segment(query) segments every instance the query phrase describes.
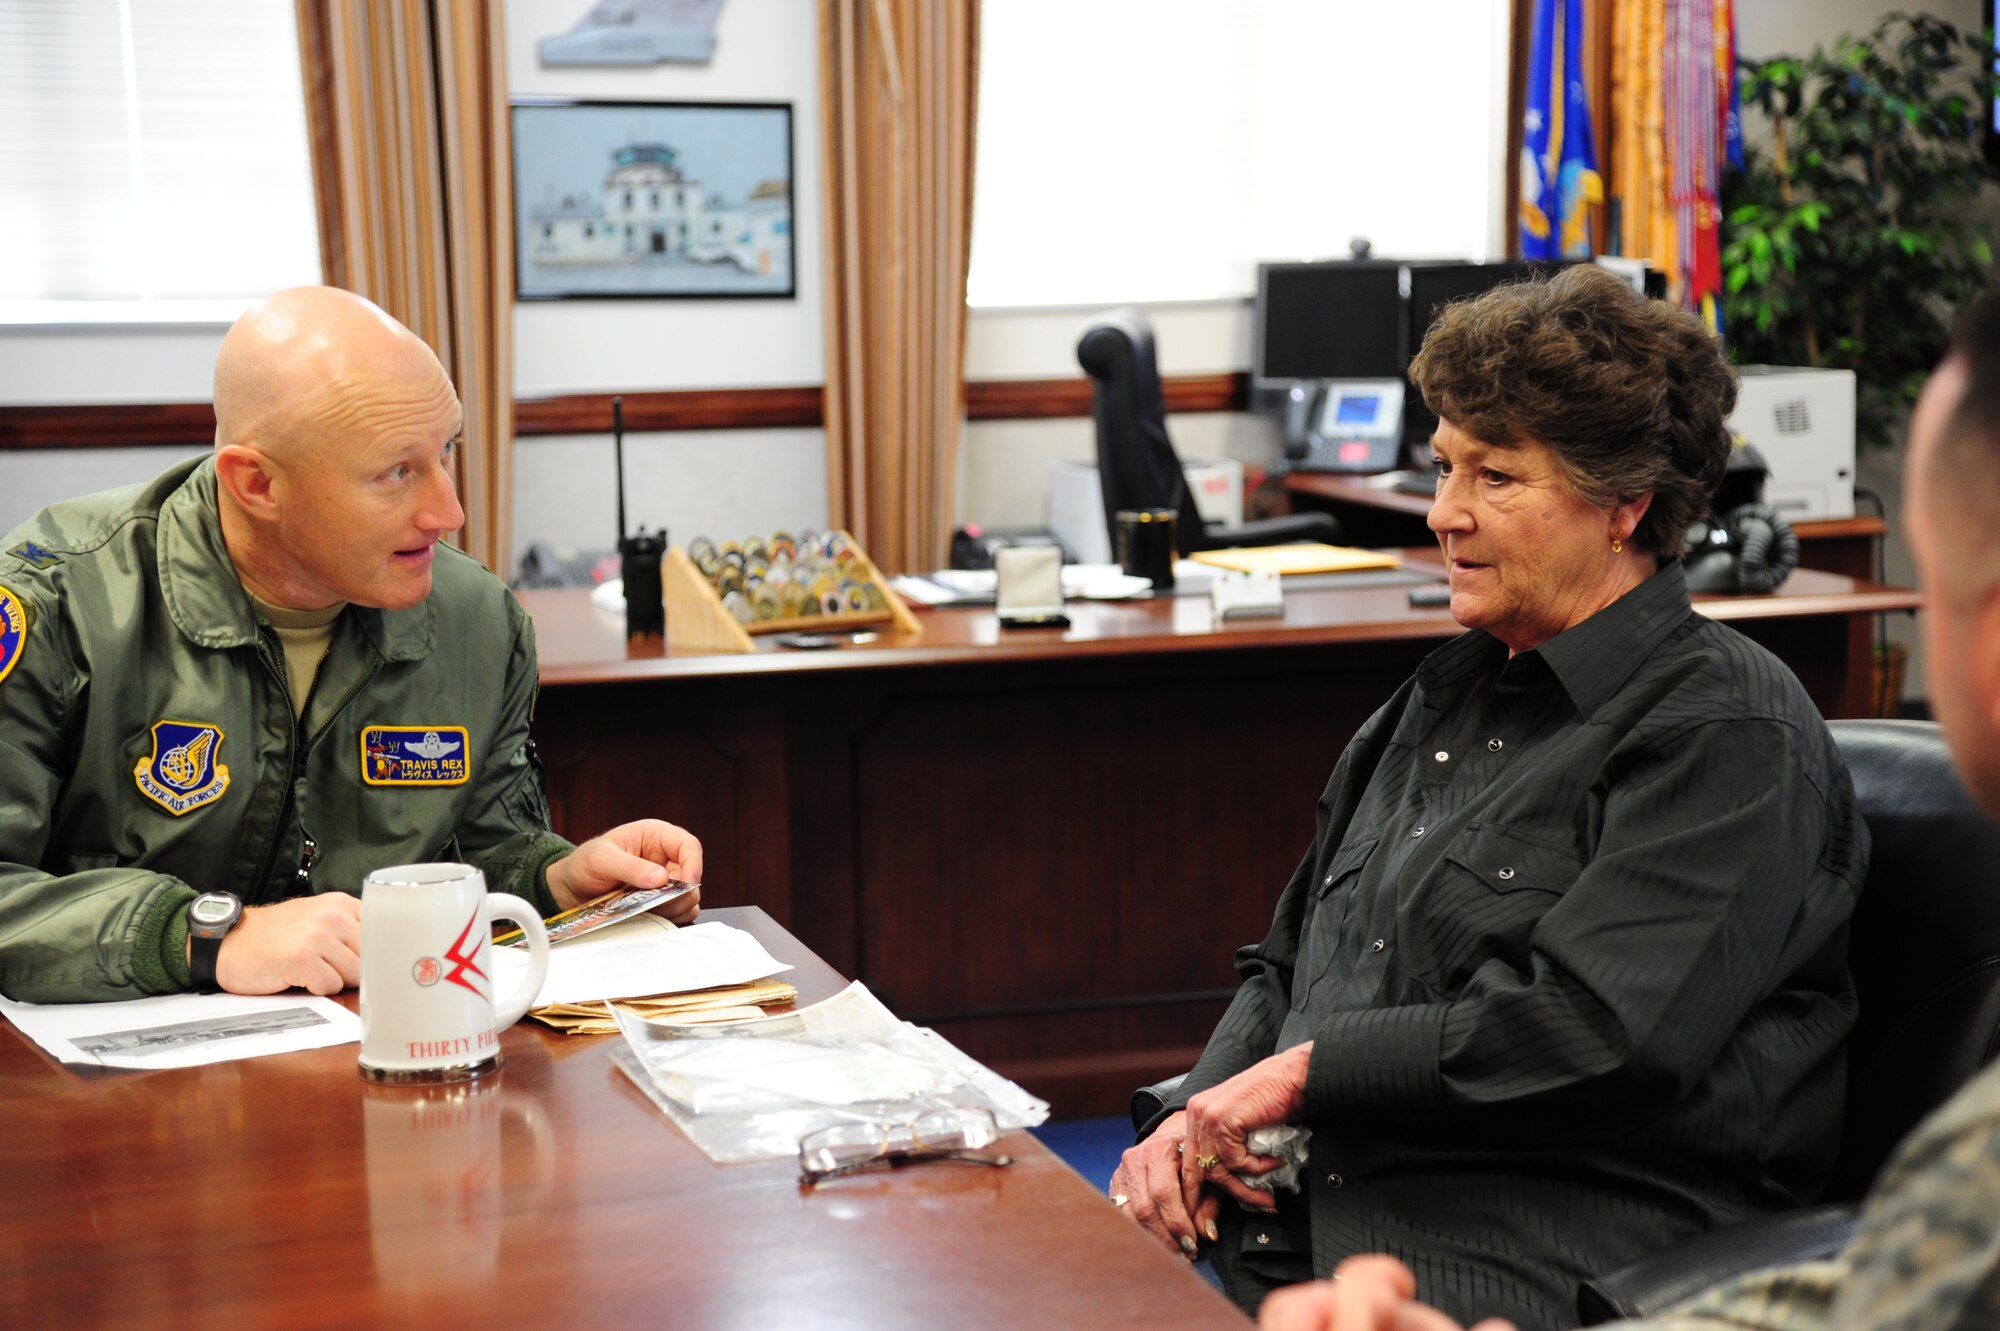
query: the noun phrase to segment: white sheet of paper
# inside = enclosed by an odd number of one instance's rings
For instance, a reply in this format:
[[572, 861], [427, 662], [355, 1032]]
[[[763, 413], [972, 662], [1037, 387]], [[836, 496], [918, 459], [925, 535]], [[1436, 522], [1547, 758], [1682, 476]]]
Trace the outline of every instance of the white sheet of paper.
[[358, 1042], [361, 1032], [359, 1016], [326, 998], [299, 994], [252, 996], [229, 994], [176, 994], [120, 1002], [73, 1004], [29, 1004], [0, 998], [0, 1013], [53, 1057], [68, 1063], [139, 1069], [176, 1068]]
[[[770, 956], [751, 934], [714, 920], [678, 929], [659, 916], [643, 915], [604, 928], [550, 949], [548, 973], [534, 1006], [681, 992], [745, 983], [791, 969]], [[513, 948], [495, 949], [497, 992], [509, 993], [520, 984], [528, 963], [526, 954]]]

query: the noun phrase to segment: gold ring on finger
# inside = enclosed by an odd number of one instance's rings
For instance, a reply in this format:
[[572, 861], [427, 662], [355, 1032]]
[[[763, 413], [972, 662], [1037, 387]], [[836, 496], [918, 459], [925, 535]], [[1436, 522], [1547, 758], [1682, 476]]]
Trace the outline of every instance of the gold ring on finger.
[[1197, 1155], [1195, 1162], [1197, 1166], [1205, 1171], [1215, 1169], [1220, 1163], [1220, 1156], [1215, 1154]]
[[1126, 1206], [1130, 1200], [1128, 1195], [1122, 1194], [1113, 1194], [1110, 1199], [1115, 1207], [1122, 1208]]

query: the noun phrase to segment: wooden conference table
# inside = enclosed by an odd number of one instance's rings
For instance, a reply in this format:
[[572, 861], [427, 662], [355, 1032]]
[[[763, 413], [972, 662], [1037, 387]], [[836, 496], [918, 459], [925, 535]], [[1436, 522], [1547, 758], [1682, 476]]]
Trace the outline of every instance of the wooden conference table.
[[[990, 609], [921, 611], [922, 635], [830, 651], [708, 655], [624, 639], [622, 616], [595, 608], [582, 591], [521, 593], [538, 629], [542, 685], [536, 727], [558, 830], [577, 838], [638, 816], [666, 816], [696, 831], [705, 844], [705, 901], [760, 904], [842, 972], [862, 979], [901, 1016], [936, 1028], [969, 1053], [1051, 1101], [1060, 1116], [1122, 1112], [1131, 1087], [1190, 1067], [1234, 987], [1232, 949], [1265, 935], [1276, 898], [1313, 833], [1314, 803], [1346, 741], [1431, 649], [1460, 631], [1445, 609], [1411, 609], [1403, 585], [1288, 590], [1284, 619], [1213, 623], [1206, 598], [1070, 603], [1071, 630], [1000, 630]], [[1794, 668], [1828, 716], [1865, 714], [1869, 700], [1868, 615], [1917, 606], [1914, 592], [1801, 570], [1775, 596], [1702, 599], [1700, 609], [1760, 640]], [[1408, 555], [1436, 567], [1435, 546]]]
[[[1221, 1328], [1247, 1324], [1229, 1303], [1112, 1209], [1105, 1198], [1025, 1132], [1008, 1134], [1011, 1168], [920, 1167], [800, 1189], [796, 1160], [714, 1165], [610, 1063], [611, 1037], [565, 1037], [525, 1021], [502, 1035], [507, 1064], [497, 1076], [448, 1090], [377, 1088], [361, 1082], [354, 1045], [160, 1072], [72, 1068], [52, 1062], [8, 1025], [0, 1043], [0, 1327], [646, 1326], [700, 1328], [1102, 1327]], [[783, 961], [805, 1004], [835, 993], [842, 978], [760, 911], [709, 912], [755, 934]]]

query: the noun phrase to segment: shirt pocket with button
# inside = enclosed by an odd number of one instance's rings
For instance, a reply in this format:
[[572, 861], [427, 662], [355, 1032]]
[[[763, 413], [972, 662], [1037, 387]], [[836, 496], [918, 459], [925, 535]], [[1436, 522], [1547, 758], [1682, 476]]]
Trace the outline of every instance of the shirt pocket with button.
[[1340, 933], [1352, 888], [1379, 841], [1379, 835], [1370, 834], [1344, 843], [1317, 877], [1301, 930], [1300, 951], [1293, 984], [1293, 1008], [1302, 1009], [1313, 987], [1327, 971], [1339, 949]]
[[1494, 823], [1469, 823], [1448, 848], [1435, 869], [1399, 902], [1398, 931], [1404, 966], [1443, 997], [1456, 996], [1479, 968], [1496, 959], [1525, 976], [1531, 971], [1529, 942], [1537, 925], [1582, 873], [1583, 861], [1563, 850]]

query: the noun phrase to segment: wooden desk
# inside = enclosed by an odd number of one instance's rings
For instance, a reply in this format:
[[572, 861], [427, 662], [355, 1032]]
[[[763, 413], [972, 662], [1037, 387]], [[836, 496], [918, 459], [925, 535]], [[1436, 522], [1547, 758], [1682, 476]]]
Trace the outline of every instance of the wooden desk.
[[[698, 1151], [609, 1061], [609, 1038], [562, 1037], [526, 1021], [504, 1034], [505, 1069], [454, 1093], [368, 1087], [355, 1072], [356, 1045], [154, 1073], [61, 1067], [8, 1027], [0, 1040], [0, 1325], [11, 1328], [480, 1326], [897, 1327], [1245, 1327], [1235, 1308], [1113, 1210], [1101, 1195], [1026, 1133], [1009, 1134], [1010, 1169], [918, 1168], [800, 1189], [795, 1160], [719, 1166]], [[713, 912], [759, 936], [793, 971], [803, 1002], [835, 993], [842, 979], [759, 910]]]
[[[543, 684], [536, 727], [559, 831], [579, 837], [635, 816], [671, 816], [703, 837], [706, 901], [761, 904], [843, 972], [861, 977], [902, 1016], [928, 1025], [1070, 1114], [1121, 1112], [1131, 1087], [1190, 1066], [1234, 988], [1231, 949], [1264, 936], [1278, 895], [1313, 832], [1313, 806], [1344, 744], [1430, 650], [1459, 631], [1446, 610], [1411, 610], [1402, 587], [1288, 592], [1285, 619], [1212, 625], [1205, 599], [1070, 604], [1072, 631], [1000, 631], [990, 611], [926, 611], [923, 637], [831, 651], [696, 657], [624, 642], [621, 620], [574, 592], [523, 592], [537, 625]], [[1916, 605], [1914, 593], [1801, 571], [1774, 597], [1705, 599], [1702, 604], [1790, 661], [1829, 715], [1858, 715], [1867, 696], [1866, 614]]]
[[[1415, 545], [1432, 539], [1424, 522], [1432, 503], [1431, 498], [1370, 484], [1368, 478], [1343, 474], [1295, 472], [1284, 477], [1283, 488], [1301, 506], [1329, 512], [1341, 521], [1347, 543], [1375, 546]], [[1866, 581], [1876, 575], [1876, 548], [1887, 527], [1880, 517], [1863, 516], [1841, 519], [1799, 521], [1794, 526], [1801, 542], [1801, 566]]]

